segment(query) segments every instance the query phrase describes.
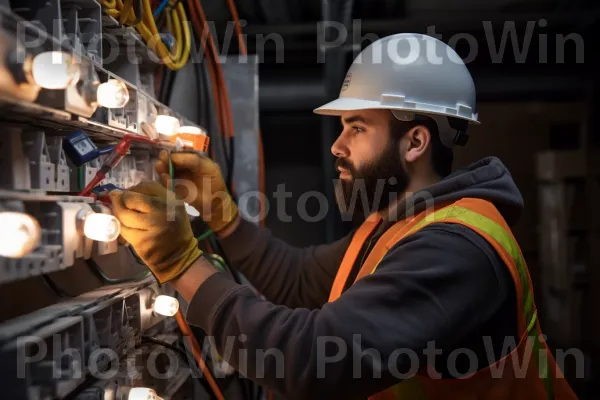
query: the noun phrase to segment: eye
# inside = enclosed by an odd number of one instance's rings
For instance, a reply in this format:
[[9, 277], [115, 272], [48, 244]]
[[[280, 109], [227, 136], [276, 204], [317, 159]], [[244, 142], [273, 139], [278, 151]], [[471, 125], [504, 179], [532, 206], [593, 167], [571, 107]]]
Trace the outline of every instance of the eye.
[[359, 126], [355, 126], [357, 125], [353, 126], [352, 127], [353, 131], [356, 133], [361, 133], [365, 131], [365, 129]]

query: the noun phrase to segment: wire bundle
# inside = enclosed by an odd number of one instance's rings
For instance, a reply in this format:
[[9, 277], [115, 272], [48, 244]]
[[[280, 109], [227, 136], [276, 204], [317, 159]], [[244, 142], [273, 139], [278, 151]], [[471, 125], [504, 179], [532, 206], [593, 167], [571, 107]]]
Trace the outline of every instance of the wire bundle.
[[107, 14], [115, 18], [123, 25], [130, 26], [134, 26], [146, 43], [161, 59], [166, 67], [172, 70], [177, 70], [183, 67], [187, 62], [189, 58], [191, 49], [191, 33], [187, 24], [187, 18], [184, 7], [180, 2], [166, 13], [166, 21], [167, 29], [175, 38], [175, 45], [172, 50], [169, 50], [163, 41], [157, 27], [149, 0], [105, 0], [100, 0]]

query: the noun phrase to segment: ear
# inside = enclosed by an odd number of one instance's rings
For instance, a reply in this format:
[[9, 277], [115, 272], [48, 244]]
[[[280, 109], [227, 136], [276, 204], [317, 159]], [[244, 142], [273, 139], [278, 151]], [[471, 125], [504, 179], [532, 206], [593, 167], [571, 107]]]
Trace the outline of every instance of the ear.
[[427, 127], [422, 125], [418, 125], [409, 130], [405, 135], [406, 145], [405, 160], [409, 163], [413, 163], [423, 157], [427, 150], [428, 150], [431, 139], [431, 135]]

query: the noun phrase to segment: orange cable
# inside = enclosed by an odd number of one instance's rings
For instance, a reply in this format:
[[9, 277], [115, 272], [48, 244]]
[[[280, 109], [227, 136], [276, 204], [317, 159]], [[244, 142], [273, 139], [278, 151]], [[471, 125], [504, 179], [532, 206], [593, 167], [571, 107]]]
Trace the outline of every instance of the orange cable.
[[232, 14], [232, 18], [234, 22], [234, 26], [238, 39], [238, 43], [240, 54], [247, 55], [247, 49], [246, 44], [244, 40], [238, 12], [235, 4], [233, 0], [227, 0], [230, 12]]
[[205, 43], [208, 39], [207, 35], [204, 34], [206, 26], [203, 29], [203, 25], [198, 17], [194, 2], [190, 2], [190, 7], [192, 22], [197, 33], [200, 37], [200, 43], [205, 56], [205, 60], [208, 64], [208, 68], [209, 78], [212, 84], [213, 97], [215, 102], [215, 108], [218, 118], [218, 122], [220, 134], [224, 135], [226, 130], [223, 117], [223, 112], [222, 108], [223, 104], [221, 100], [221, 93], [219, 90], [220, 85], [217, 80], [214, 62], [213, 64], [211, 55]]
[[216, 76], [219, 87], [223, 96], [221, 97], [224, 108], [224, 118], [226, 131], [225, 132], [226, 137], [234, 137], [233, 122], [231, 114], [231, 107], [223, 72], [219, 59], [219, 54], [207, 22], [206, 16], [203, 8], [199, 0], [195, 0], [192, 4], [195, 3], [195, 10], [197, 13], [204, 28], [202, 31], [207, 33], [207, 40], [212, 59], [215, 65]]
[[181, 311], [179, 309], [175, 316], [180, 329], [183, 335], [188, 337], [191, 341], [192, 353], [202, 372], [218, 400], [224, 400], [223, 394], [205, 363], [202, 357], [200, 346], [192, 332]]

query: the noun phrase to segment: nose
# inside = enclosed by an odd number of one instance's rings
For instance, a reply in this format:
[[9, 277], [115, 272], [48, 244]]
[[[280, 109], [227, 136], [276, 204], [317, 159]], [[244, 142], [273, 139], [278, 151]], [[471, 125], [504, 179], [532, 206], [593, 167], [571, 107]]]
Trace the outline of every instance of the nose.
[[349, 155], [349, 151], [344, 138], [343, 131], [338, 137], [331, 147], [331, 152], [335, 157], [340, 158], [348, 157]]

